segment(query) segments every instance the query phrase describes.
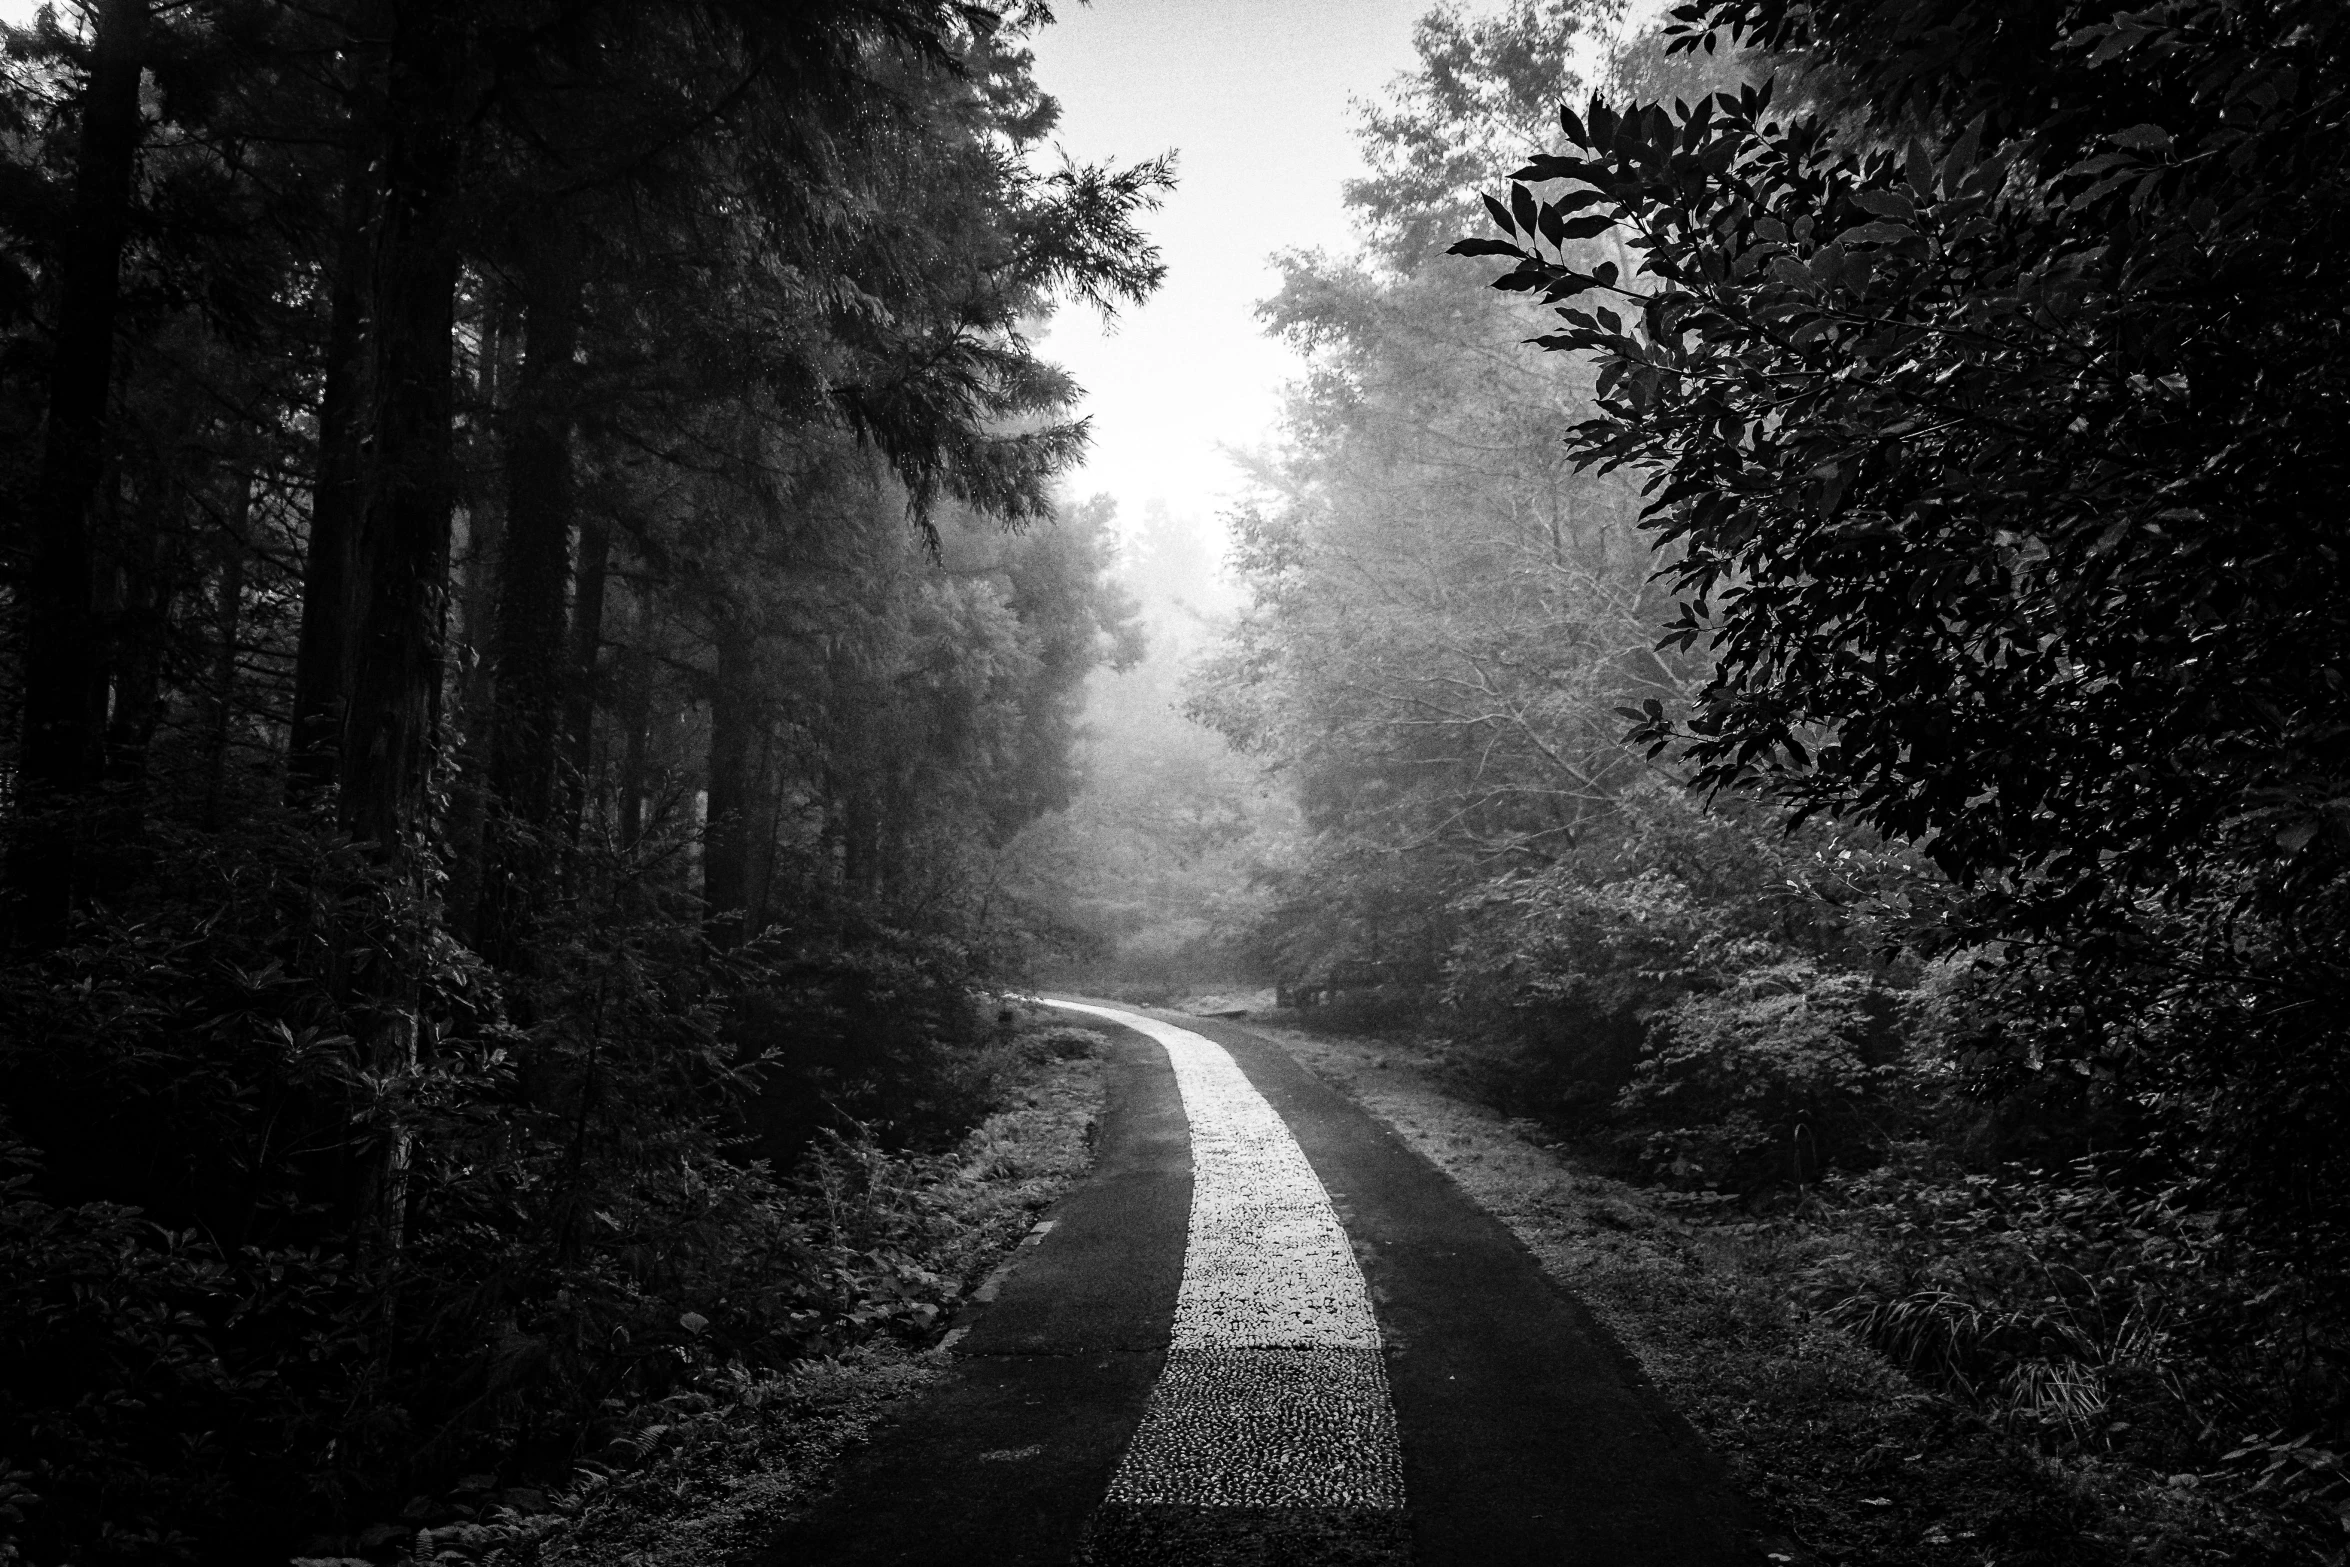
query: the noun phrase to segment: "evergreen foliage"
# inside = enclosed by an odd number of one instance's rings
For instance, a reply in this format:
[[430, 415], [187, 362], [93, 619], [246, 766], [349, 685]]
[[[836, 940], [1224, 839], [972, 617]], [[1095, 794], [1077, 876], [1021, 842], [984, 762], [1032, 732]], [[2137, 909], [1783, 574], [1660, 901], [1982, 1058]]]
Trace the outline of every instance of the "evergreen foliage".
[[928, 1163], [991, 1110], [1021, 1060], [993, 999], [1052, 937], [1048, 900], [1004, 897], [1008, 846], [1071, 794], [1077, 696], [1092, 665], [1131, 641], [1097, 512], [1062, 507], [1055, 479], [1085, 441], [1071, 385], [1028, 341], [1061, 301], [1110, 310], [1148, 296], [1161, 268], [1139, 225], [1170, 173], [1049, 163], [1055, 111], [1021, 42], [1049, 12], [895, 0], [794, 5], [103, 0], [12, 29], [0, 103], [0, 420], [5, 426], [10, 951], [0, 987], [0, 1560], [108, 1562], [384, 1555], [470, 1495], [553, 1486], [652, 1411], [865, 1342], [924, 1337], [978, 1258], [924, 1191], [951, 1180]]
[[[1679, 744], [1702, 789], [1760, 788], [1802, 815], [1825, 811], [1914, 842], [1968, 892], [1948, 930], [2058, 971], [2076, 1003], [1987, 1023], [1980, 1045], [2034, 1071], [2059, 1064], [2149, 1112], [2188, 1166], [2323, 1257], [2343, 1247], [2340, 1040], [2318, 1001], [2344, 974], [2334, 799], [2341, 696], [2320, 649], [2340, 641], [2339, 521], [2342, 106], [2328, 90], [2348, 34], [2333, 7], [2180, 5], [2114, 18], [2084, 7], [1726, 6], [1685, 10], [1680, 50], [1719, 36], [1815, 50], [1825, 113], [1775, 118], [1769, 85], [1677, 104], [1561, 111], [1568, 150], [1534, 157], [1491, 214], [1510, 237], [1455, 246], [1520, 258], [1497, 285], [1553, 304], [1559, 320], [1539, 343], [1597, 365], [1596, 411], [1572, 436], [1581, 462], [1650, 472], [1646, 513], [1682, 607], [1667, 641], [1713, 655], [1712, 674], [1684, 713], [1644, 703], [1637, 732], [1655, 754]], [[1592, 263], [1559, 247], [1618, 233], [1626, 259]]]

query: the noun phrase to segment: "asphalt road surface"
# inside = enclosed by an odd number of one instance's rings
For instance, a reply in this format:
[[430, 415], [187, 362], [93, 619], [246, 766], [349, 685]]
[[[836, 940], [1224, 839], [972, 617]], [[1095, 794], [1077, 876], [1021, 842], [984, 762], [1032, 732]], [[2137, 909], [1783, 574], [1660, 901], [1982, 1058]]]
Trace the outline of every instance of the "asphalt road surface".
[[877, 1567], [881, 1564], [1025, 1564], [1098, 1567], [1513, 1567], [1695, 1567], [1760, 1563], [1744, 1507], [1698, 1440], [1580, 1305], [1550, 1282], [1511, 1233], [1385, 1128], [1265, 1040], [1234, 1024], [1069, 1004], [1113, 1039], [1096, 1168], [1059, 1202], [955, 1325], [952, 1377], [910, 1405], [851, 1462], [840, 1489], [771, 1547], [730, 1567]]

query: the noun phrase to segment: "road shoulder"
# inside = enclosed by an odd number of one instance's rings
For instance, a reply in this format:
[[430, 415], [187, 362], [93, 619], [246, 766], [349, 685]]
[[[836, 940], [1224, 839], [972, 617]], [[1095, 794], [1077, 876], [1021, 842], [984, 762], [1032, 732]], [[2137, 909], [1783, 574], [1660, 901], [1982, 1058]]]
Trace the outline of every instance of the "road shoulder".
[[1717, 1218], [1594, 1171], [1533, 1122], [1511, 1119], [1446, 1087], [1447, 1056], [1441, 1042], [1339, 1037], [1251, 1020], [1316, 1076], [1382, 1122], [1514, 1232], [1548, 1276], [1579, 1298], [1664, 1398], [1691, 1423], [1758, 1509], [1764, 1553], [1775, 1564], [1850, 1562], [2078, 1567], [2111, 1560], [2092, 1509], [2021, 1448], [1947, 1400], [1927, 1392], [1802, 1305], [1805, 1274], [1832, 1240], [1734, 1214]]
[[962, 1567], [1068, 1567], [1160, 1373], [1181, 1269], [1190, 1203], [1189, 1148], [1181, 1105], [1161, 1047], [1128, 1029], [1087, 1019], [1109, 1041], [1095, 1167], [1062, 1197], [953, 1324], [934, 1385], [902, 1405], [844, 1465], [837, 1486], [759, 1551], [729, 1559], [728, 1567]]

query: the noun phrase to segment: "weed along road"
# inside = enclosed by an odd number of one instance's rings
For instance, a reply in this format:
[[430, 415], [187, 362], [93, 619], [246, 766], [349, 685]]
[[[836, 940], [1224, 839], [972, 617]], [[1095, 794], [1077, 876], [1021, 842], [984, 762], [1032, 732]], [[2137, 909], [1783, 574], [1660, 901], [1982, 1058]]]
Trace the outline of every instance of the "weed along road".
[[1580, 1307], [1550, 1284], [1511, 1234], [1385, 1128], [1269, 1042], [1229, 1023], [1056, 1001], [1113, 1037], [1109, 1092], [1095, 1171], [1056, 1206], [950, 1334], [954, 1374], [884, 1428], [818, 1510], [755, 1560], [759, 1564], [1265, 1564], [1453, 1567], [1525, 1563], [1673, 1567], [1756, 1562], [1741, 1504], [1701, 1445]]

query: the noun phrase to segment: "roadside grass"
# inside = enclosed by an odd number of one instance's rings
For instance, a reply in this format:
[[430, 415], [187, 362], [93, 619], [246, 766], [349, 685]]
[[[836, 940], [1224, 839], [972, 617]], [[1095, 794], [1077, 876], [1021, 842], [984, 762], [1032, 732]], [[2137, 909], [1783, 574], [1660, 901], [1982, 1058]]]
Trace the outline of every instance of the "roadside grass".
[[1552, 1278], [1584, 1302], [1726, 1463], [1767, 1519], [1762, 1551], [1772, 1562], [1989, 1567], [2102, 1567], [2106, 1564], [2338, 1563], [2341, 1559], [2248, 1498], [2234, 1475], [2158, 1472], [2110, 1453], [2059, 1452], [1908, 1376], [1816, 1307], [1818, 1279], [1863, 1267], [1871, 1239], [1823, 1203], [1760, 1218], [1729, 1202], [1635, 1186], [1610, 1177], [1534, 1122], [1510, 1118], [1473, 1100], [1447, 1047], [1404, 1037], [1365, 1038], [1249, 1021], [1378, 1117], [1517, 1233]]
[[[1043, 1210], [1089, 1167], [1104, 1093], [1098, 1034], [1060, 1026], [1026, 1029], [1007, 1056], [1003, 1105], [947, 1154], [931, 1158], [891, 1155], [868, 1141], [839, 1140], [810, 1161], [802, 1176], [810, 1209], [854, 1233], [888, 1237], [930, 1277], [926, 1331], [908, 1335], [903, 1299], [885, 1303], [895, 1327], [859, 1342], [767, 1375], [722, 1367], [658, 1403], [626, 1412], [609, 1443], [580, 1461], [568, 1490], [497, 1489], [486, 1475], [480, 1489], [449, 1498], [418, 1498], [411, 1525], [372, 1531], [371, 1557], [508, 1567], [715, 1567], [763, 1546], [833, 1484], [845, 1456], [914, 1395], [947, 1374], [939, 1344], [954, 1305], [1009, 1253]], [[364, 1566], [371, 1558], [327, 1555], [297, 1558], [296, 1564]]]

